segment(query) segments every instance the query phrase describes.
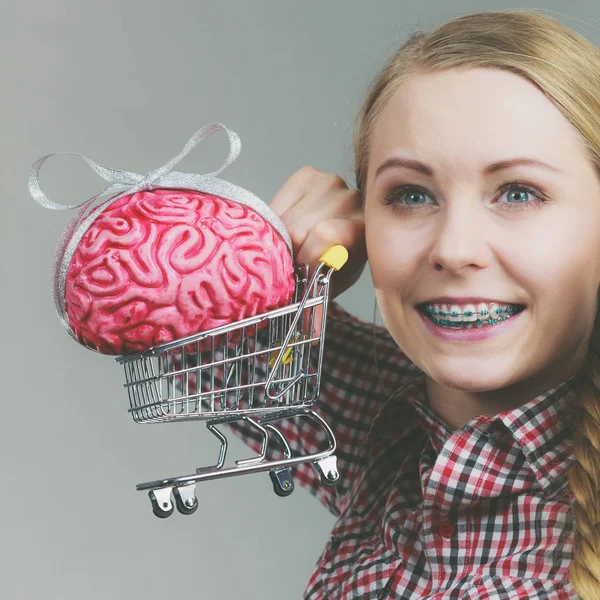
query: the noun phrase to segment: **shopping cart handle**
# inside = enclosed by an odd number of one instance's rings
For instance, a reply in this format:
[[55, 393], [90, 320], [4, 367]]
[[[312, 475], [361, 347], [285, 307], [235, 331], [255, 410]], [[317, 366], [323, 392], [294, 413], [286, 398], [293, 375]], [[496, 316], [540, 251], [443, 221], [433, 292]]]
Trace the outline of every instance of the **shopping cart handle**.
[[348, 260], [348, 251], [343, 245], [336, 245], [331, 247], [321, 256], [319, 260], [329, 267], [339, 271]]

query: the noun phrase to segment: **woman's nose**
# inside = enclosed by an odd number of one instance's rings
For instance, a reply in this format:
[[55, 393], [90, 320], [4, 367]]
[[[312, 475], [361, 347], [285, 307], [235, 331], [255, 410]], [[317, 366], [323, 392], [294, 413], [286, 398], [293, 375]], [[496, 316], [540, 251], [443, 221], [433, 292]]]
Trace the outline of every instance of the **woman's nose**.
[[448, 209], [439, 215], [439, 221], [433, 233], [429, 262], [432, 267], [439, 270], [441, 268], [451, 273], [457, 273], [467, 266], [482, 268], [488, 264], [490, 253], [489, 237], [490, 231], [490, 225], [485, 223], [485, 216], [479, 212], [485, 210], [479, 207], [462, 208], [455, 204], [452, 209]]

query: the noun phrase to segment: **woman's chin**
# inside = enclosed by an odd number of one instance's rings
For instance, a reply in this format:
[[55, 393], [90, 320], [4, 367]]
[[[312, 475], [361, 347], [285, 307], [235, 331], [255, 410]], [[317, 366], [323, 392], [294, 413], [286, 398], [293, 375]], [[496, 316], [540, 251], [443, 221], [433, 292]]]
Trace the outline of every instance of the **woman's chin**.
[[490, 361], [481, 360], [470, 361], [468, 365], [461, 364], [460, 361], [452, 361], [460, 364], [434, 364], [431, 360], [422, 365], [418, 360], [416, 365], [423, 370], [427, 376], [443, 387], [472, 393], [487, 392], [504, 388], [514, 382], [514, 369], [507, 369], [506, 372], [496, 364], [490, 365]]

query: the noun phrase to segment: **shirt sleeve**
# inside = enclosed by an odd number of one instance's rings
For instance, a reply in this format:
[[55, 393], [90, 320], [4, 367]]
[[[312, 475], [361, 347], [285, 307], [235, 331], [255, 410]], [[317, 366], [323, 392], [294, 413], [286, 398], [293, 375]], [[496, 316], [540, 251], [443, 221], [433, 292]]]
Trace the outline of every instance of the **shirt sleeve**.
[[[344, 309], [334, 300], [328, 306], [319, 395], [309, 408], [325, 420], [332, 430], [336, 439], [336, 454], [340, 480], [335, 488], [322, 485], [316, 467], [310, 461], [293, 467], [294, 482], [305, 488], [325, 505], [335, 516], [339, 516], [351, 481], [357, 474], [362, 463], [361, 448], [367, 437], [372, 422], [390, 395], [403, 383], [414, 368], [385, 328], [361, 321]], [[294, 456], [315, 454], [328, 448], [325, 430], [312, 419], [297, 416], [274, 423], [286, 439]], [[242, 420], [228, 424], [227, 428], [258, 454], [263, 437], [261, 433]], [[265, 350], [267, 340], [259, 333], [255, 338], [255, 351]], [[277, 452], [283, 457], [276, 440], [271, 439], [267, 459]], [[318, 352], [312, 352], [310, 359], [310, 372], [317, 372]], [[266, 373], [257, 369], [256, 376], [265, 380]], [[314, 386], [307, 397], [313, 397]], [[316, 383], [312, 378], [309, 388]], [[222, 384], [216, 377], [215, 383]]]

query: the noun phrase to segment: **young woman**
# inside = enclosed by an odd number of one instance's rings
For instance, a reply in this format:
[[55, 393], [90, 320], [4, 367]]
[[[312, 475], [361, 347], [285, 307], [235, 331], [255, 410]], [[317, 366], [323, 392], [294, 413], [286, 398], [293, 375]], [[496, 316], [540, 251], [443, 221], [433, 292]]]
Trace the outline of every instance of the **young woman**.
[[[350, 190], [339, 177], [305, 167], [293, 175], [271, 202], [294, 241], [296, 262], [314, 265], [324, 249], [339, 242], [349, 249], [351, 261], [331, 278], [333, 298], [355, 283], [368, 260], [385, 327], [374, 327], [355, 318], [334, 301], [329, 305], [320, 396], [316, 408], [336, 432], [341, 482], [336, 489], [322, 486], [311, 464], [299, 465], [294, 475], [339, 518], [305, 592], [305, 598], [477, 599], [600, 600], [600, 329], [597, 300], [600, 278], [600, 51], [580, 35], [545, 15], [522, 11], [475, 13], [446, 22], [430, 33], [413, 33], [374, 80], [356, 123], [356, 190]], [[309, 421], [281, 425], [294, 448], [314, 451], [321, 441]], [[256, 441], [238, 429], [251, 446]]]

